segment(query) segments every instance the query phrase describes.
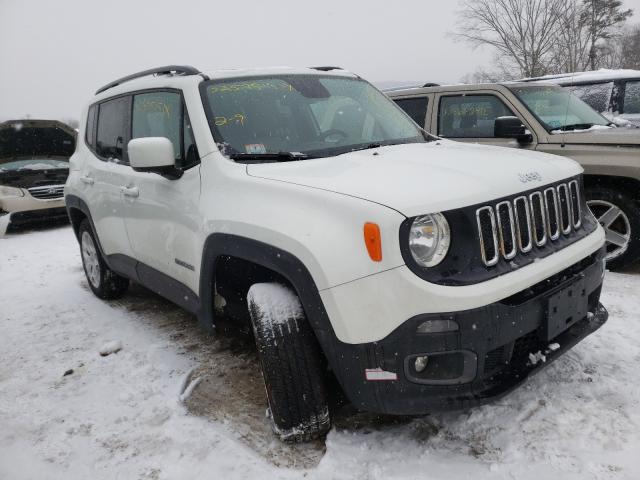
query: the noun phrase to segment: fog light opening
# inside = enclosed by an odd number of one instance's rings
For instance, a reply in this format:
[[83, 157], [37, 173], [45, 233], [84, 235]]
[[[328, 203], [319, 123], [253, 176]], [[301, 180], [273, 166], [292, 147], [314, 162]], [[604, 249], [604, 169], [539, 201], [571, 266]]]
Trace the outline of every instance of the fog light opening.
[[427, 356], [420, 356], [416, 358], [414, 366], [416, 372], [419, 373], [423, 372], [426, 368], [428, 363], [429, 357]]
[[433, 320], [428, 320], [420, 324], [417, 328], [417, 333], [426, 334], [451, 332], [459, 330], [459, 326], [457, 322], [453, 320], [445, 319], [437, 319]]

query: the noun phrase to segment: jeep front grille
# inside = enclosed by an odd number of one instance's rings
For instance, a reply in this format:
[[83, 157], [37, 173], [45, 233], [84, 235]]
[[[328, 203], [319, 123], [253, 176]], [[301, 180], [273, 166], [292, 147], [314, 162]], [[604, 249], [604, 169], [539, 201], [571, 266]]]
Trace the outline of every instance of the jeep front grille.
[[561, 236], [570, 236], [582, 225], [582, 201], [580, 187], [577, 179], [538, 191], [534, 191], [527, 196], [520, 196], [512, 200], [502, 201], [494, 205], [484, 206], [476, 210], [476, 218], [478, 227], [480, 250], [483, 263], [489, 267], [496, 265], [501, 258], [509, 261], [515, 258], [518, 253], [527, 254], [536, 247], [541, 248], [551, 242], [557, 241]]
[[32, 197], [39, 199], [53, 199], [62, 198], [63, 196], [64, 185], [50, 185], [46, 186], [41, 186], [29, 188], [28, 190]]

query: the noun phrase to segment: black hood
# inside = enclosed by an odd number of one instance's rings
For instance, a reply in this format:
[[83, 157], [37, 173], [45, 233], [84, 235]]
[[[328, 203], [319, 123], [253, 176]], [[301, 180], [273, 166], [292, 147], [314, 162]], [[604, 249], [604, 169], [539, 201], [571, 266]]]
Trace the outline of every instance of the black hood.
[[50, 158], [67, 159], [75, 152], [76, 131], [64, 123], [53, 120], [13, 120], [0, 123], [0, 164], [16, 160], [35, 158]]

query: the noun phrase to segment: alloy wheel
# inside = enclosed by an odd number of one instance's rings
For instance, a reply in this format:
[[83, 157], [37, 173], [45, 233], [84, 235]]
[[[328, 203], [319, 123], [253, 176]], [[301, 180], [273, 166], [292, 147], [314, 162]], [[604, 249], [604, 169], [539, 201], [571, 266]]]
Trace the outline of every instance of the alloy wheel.
[[588, 200], [587, 204], [599, 223], [604, 228], [606, 236], [606, 260], [609, 261], [622, 255], [627, 251], [631, 237], [631, 229], [630, 222], [628, 217], [621, 208], [614, 204], [603, 200]]
[[88, 279], [94, 288], [99, 288], [100, 284], [100, 266], [95, 245], [91, 236], [87, 231], [84, 231], [82, 235], [82, 246], [81, 250], [82, 254], [82, 258], [86, 274]]

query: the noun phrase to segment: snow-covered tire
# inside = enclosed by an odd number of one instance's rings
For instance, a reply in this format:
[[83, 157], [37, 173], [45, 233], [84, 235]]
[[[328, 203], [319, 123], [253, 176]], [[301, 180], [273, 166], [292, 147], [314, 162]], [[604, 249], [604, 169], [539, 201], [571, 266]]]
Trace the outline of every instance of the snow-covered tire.
[[296, 294], [286, 287], [276, 283], [262, 283], [252, 285], [247, 296], [248, 306], [263, 374], [273, 430], [281, 440], [289, 442], [299, 442], [310, 441], [323, 435], [330, 429], [330, 420], [324, 370], [320, 348]]
[[106, 265], [98, 247], [89, 221], [85, 219], [81, 222], [78, 232], [83, 266], [88, 283], [91, 289], [96, 296], [103, 299], [116, 299], [122, 297], [126, 292], [129, 286], [129, 280], [117, 274]]
[[615, 189], [599, 186], [586, 189], [586, 199], [590, 208], [605, 230], [607, 241], [607, 268], [615, 271], [629, 266], [640, 259], [640, 203], [622, 189]]

